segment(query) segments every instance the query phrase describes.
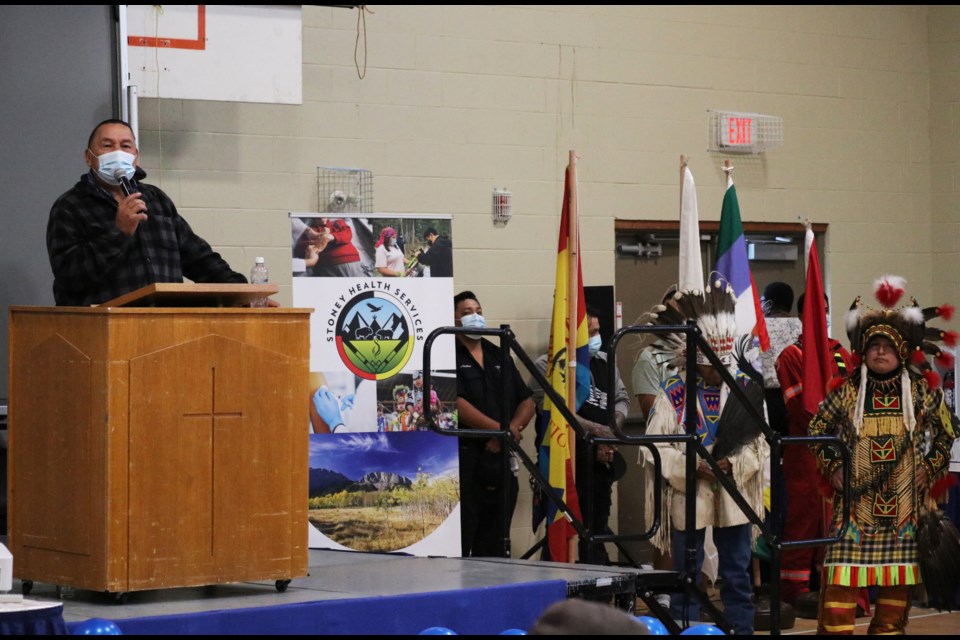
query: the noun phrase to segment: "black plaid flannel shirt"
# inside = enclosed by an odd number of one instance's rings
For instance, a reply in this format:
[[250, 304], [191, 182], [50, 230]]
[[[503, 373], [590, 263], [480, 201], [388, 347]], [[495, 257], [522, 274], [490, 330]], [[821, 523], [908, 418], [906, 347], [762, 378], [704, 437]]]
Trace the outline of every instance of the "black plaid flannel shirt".
[[47, 249], [54, 276], [53, 292], [57, 306], [84, 306], [101, 303], [153, 283], [183, 282], [184, 277], [199, 283], [245, 283], [247, 278], [233, 270], [207, 242], [195, 234], [165, 193], [151, 184], [133, 183], [147, 206], [147, 220], [140, 223], [133, 237], [128, 237], [115, 226], [117, 203], [109, 192], [97, 184], [89, 172], [71, 189], [59, 198], [52, 207], [47, 228]]

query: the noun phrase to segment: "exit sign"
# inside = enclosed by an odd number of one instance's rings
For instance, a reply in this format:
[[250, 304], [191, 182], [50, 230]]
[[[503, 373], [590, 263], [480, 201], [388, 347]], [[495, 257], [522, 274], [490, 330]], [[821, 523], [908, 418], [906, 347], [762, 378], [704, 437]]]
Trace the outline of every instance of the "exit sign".
[[715, 110], [708, 110], [709, 122], [709, 151], [744, 154], [749, 153], [759, 153], [782, 146], [783, 142], [783, 121], [781, 117], [757, 113]]
[[720, 141], [722, 146], [727, 147], [742, 147], [751, 148], [756, 142], [756, 120], [752, 114], [724, 114], [720, 121]]

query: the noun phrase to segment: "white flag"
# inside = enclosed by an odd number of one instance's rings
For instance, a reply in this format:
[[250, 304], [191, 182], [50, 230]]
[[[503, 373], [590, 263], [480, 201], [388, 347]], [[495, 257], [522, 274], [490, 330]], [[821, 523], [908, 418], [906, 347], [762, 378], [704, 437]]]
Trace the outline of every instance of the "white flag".
[[700, 247], [700, 240], [698, 208], [694, 180], [691, 172], [688, 167], [684, 167], [684, 176], [681, 197], [679, 262], [679, 279], [678, 284], [680, 290], [702, 290], [704, 286], [704, 278]]

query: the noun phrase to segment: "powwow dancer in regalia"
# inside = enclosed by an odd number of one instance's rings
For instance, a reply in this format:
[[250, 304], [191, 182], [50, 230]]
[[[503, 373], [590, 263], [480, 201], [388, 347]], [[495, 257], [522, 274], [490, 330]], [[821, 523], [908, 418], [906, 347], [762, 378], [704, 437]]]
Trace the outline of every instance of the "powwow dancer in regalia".
[[[923, 309], [914, 301], [894, 309], [904, 292], [904, 279], [886, 275], [875, 283], [876, 296], [883, 309], [864, 308], [859, 297], [853, 302], [847, 324], [851, 353], [863, 360], [843, 384], [828, 394], [809, 426], [810, 435], [837, 435], [852, 452], [852, 499], [850, 523], [841, 541], [828, 548], [824, 564], [818, 634], [853, 634], [858, 588], [877, 585], [879, 593], [868, 633], [902, 634], [907, 624], [913, 586], [922, 583], [918, 529], [926, 509], [936, 509], [935, 499], [947, 474], [955, 430], [936, 375], [926, 358], [934, 355], [945, 365], [952, 360], [933, 343], [940, 340], [955, 343], [956, 335], [924, 326], [927, 321], [939, 316], [949, 319], [953, 307], [946, 306]], [[841, 457], [833, 445], [823, 444], [812, 447], [822, 473], [838, 497], [843, 487]], [[834, 498], [833, 531], [838, 531], [842, 517], [841, 499]]]
[[[703, 353], [698, 351], [696, 379], [697, 407], [688, 409], [697, 412], [697, 435], [716, 460], [721, 470], [729, 476], [755, 513], [763, 514], [762, 468], [769, 456], [769, 449], [758, 425], [749, 419], [741, 404]], [[695, 576], [700, 577], [704, 555], [705, 528], [711, 525], [718, 555], [724, 615], [739, 636], [753, 634], [754, 612], [751, 569], [753, 526], [725, 489], [720, 487], [712, 468], [700, 459], [697, 470], [696, 495], [696, 521], [692, 531], [697, 549]], [[651, 325], [683, 325], [688, 320], [695, 320], [705, 339], [751, 402], [759, 415], [763, 415], [763, 386], [736, 369], [735, 346], [744, 344], [738, 338], [734, 312], [736, 301], [730, 288], [718, 281], [704, 291], [681, 291], [675, 294], [676, 308], [659, 304], [641, 320]], [[656, 334], [651, 347], [678, 372], [664, 381], [653, 405], [647, 425], [647, 435], [672, 435], [685, 433], [686, 335], [665, 332]], [[666, 486], [660, 528], [651, 541], [663, 552], [672, 547], [675, 569], [684, 571], [685, 537], [686, 444], [657, 444]], [[695, 599], [675, 595], [671, 600], [671, 615], [676, 619], [698, 620], [700, 607]], [[647, 482], [647, 523], [652, 521], [653, 483]], [[652, 466], [652, 455], [646, 448], [642, 448], [642, 464]], [[740, 369], [747, 370], [747, 364], [741, 360]]]

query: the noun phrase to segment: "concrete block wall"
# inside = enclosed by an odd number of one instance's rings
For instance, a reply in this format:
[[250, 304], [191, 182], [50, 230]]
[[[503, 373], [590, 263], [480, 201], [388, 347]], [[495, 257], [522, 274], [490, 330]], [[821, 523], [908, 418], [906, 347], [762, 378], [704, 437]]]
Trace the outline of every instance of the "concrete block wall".
[[930, 6], [929, 22], [930, 96], [930, 139], [931, 191], [933, 283], [934, 304], [949, 301], [955, 305], [960, 299], [960, 6]]
[[[141, 159], [155, 183], [168, 190], [185, 216], [238, 270], [248, 271], [256, 255], [265, 256], [281, 289], [280, 302], [290, 304], [288, 211], [317, 211], [316, 166], [360, 167], [372, 170], [377, 211], [453, 214], [455, 287], [476, 291], [491, 323], [510, 322], [528, 352], [540, 353], [547, 344], [564, 169], [570, 148], [578, 152], [584, 278], [587, 285], [614, 283], [614, 226], [617, 219], [677, 219], [679, 195], [678, 155], [687, 153], [697, 182], [701, 219], [719, 220], [725, 156], [708, 152], [708, 109], [748, 111], [784, 117], [784, 147], [758, 156], [732, 156], [742, 213], [745, 221], [794, 222], [801, 216], [830, 225], [824, 260], [837, 328], [849, 300], [869, 292], [872, 280], [884, 271], [904, 275], [920, 300], [960, 299], [958, 128], [960, 124], [960, 20], [956, 7], [900, 6], [371, 6], [356, 56], [367, 66], [362, 80], [355, 65], [357, 10], [303, 6], [303, 104], [294, 106], [174, 100], [141, 100]], [[505, 228], [493, 226], [489, 195], [496, 186], [512, 190], [514, 217]], [[530, 541], [528, 493], [525, 486], [514, 522], [514, 548], [521, 552]]]

